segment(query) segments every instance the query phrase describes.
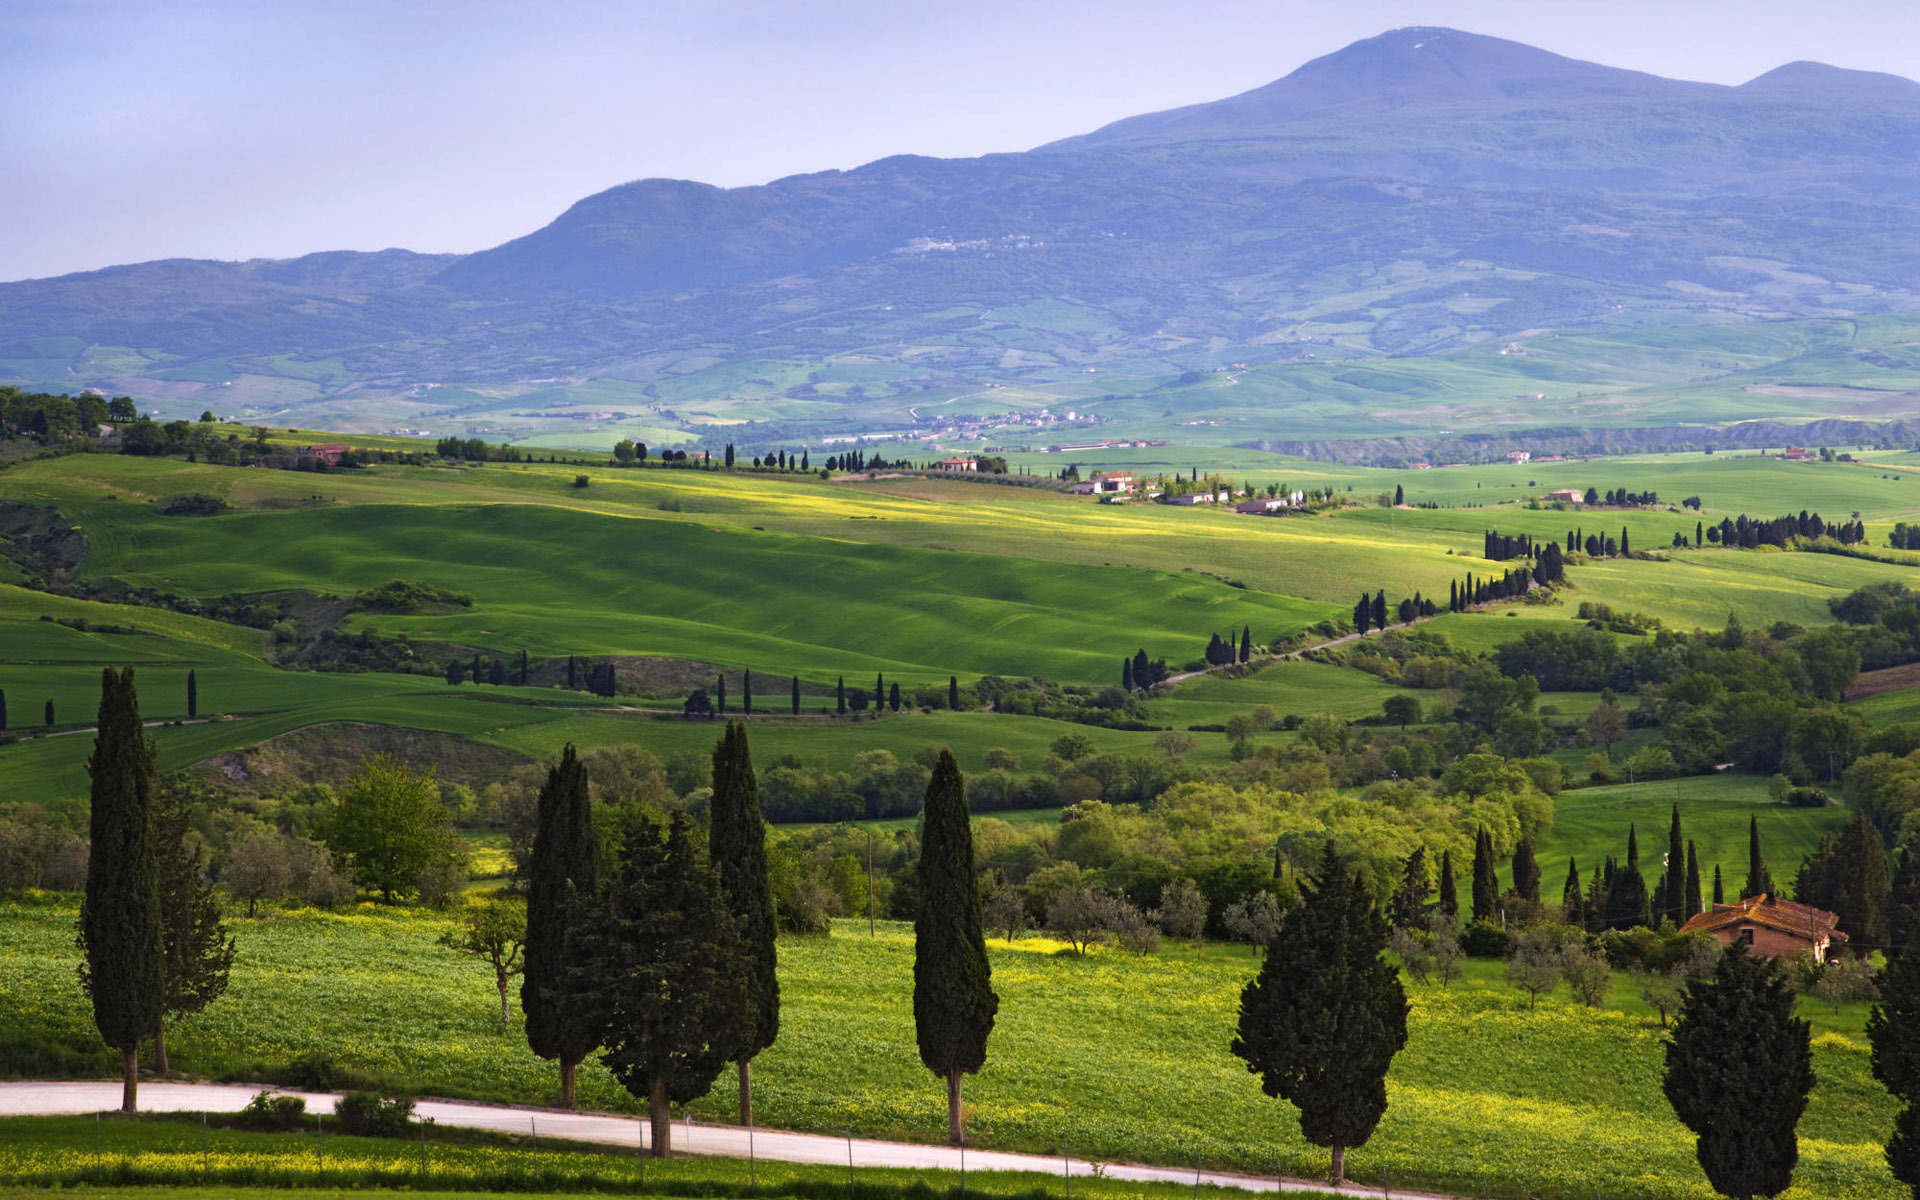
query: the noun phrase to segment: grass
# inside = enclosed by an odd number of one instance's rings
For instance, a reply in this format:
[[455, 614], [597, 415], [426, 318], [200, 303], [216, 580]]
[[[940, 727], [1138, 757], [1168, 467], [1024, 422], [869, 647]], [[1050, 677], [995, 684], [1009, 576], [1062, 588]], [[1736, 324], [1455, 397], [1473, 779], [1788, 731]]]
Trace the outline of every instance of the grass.
[[1838, 806], [1821, 809], [1793, 808], [1771, 800], [1763, 777], [1730, 773], [1566, 791], [1557, 798], [1554, 827], [1538, 849], [1543, 897], [1557, 900], [1566, 877], [1565, 863], [1571, 856], [1588, 879], [1609, 854], [1624, 863], [1629, 824], [1637, 828], [1641, 867], [1651, 889], [1667, 847], [1672, 808], [1678, 804], [1684, 837], [1697, 842], [1704, 894], [1710, 899], [1714, 866], [1721, 867], [1727, 897], [1737, 897], [1747, 875], [1749, 819], [1759, 821], [1763, 854], [1776, 881], [1785, 885], [1823, 834], [1838, 834], [1850, 818], [1851, 810]]
[[[645, 1193], [664, 1196], [881, 1200], [926, 1200], [957, 1189], [957, 1171], [863, 1167], [850, 1174], [845, 1166], [756, 1162], [705, 1156], [642, 1161], [632, 1150], [543, 1138], [536, 1148], [526, 1139], [445, 1127], [431, 1128], [424, 1142], [315, 1133], [311, 1123], [300, 1131], [271, 1133], [204, 1127], [195, 1114], [146, 1115], [131, 1120], [111, 1113], [102, 1121], [90, 1116], [0, 1118], [0, 1198], [123, 1194], [131, 1186], [143, 1197], [226, 1195], [278, 1196], [295, 1187], [304, 1195], [361, 1195], [370, 1190], [403, 1189], [414, 1195]], [[970, 1192], [1013, 1200], [1043, 1200], [1060, 1188], [1059, 1177], [1041, 1172], [975, 1171], [965, 1181]], [[1129, 1183], [1083, 1175], [1073, 1181], [1074, 1192], [1092, 1200], [1191, 1196], [1185, 1185]]]
[[[973, 1145], [1050, 1153], [1064, 1141], [1094, 1159], [1187, 1163], [1197, 1154], [1218, 1168], [1312, 1175], [1326, 1158], [1301, 1140], [1290, 1108], [1268, 1099], [1226, 1049], [1238, 990], [1257, 965], [1246, 948], [1171, 946], [1151, 958], [1104, 950], [1082, 960], [1037, 937], [989, 948], [1002, 1005], [986, 1068], [966, 1085]], [[1709, 1197], [1689, 1142], [1659, 1093], [1662, 1032], [1623, 977], [1605, 1007], [1587, 1011], [1554, 996], [1534, 1011], [1500, 980], [1499, 964], [1476, 963], [1453, 988], [1412, 985], [1411, 1040], [1389, 1076], [1390, 1109], [1373, 1140], [1350, 1156], [1356, 1174], [1479, 1194], [1483, 1175], [1497, 1196]], [[228, 996], [169, 1035], [176, 1066], [220, 1078], [269, 1076], [298, 1054], [323, 1054], [338, 1067], [433, 1094], [536, 1103], [552, 1099], [554, 1071], [527, 1052], [517, 1024], [500, 1024], [486, 970], [431, 944], [449, 918], [370, 905], [339, 913], [291, 913], [239, 924], [240, 958]], [[912, 931], [889, 923], [873, 938], [849, 926], [827, 938], [782, 941], [782, 1037], [756, 1064], [757, 1104], [767, 1125], [931, 1142], [944, 1130], [942, 1087], [917, 1062], [910, 1015]], [[1802, 1124], [1798, 1197], [1892, 1197], [1900, 1193], [1878, 1155], [1893, 1109], [1868, 1072], [1861, 1005], [1838, 1012], [1810, 1005], [1819, 1085]], [[49, 898], [0, 905], [0, 1024], [18, 1040], [99, 1051], [72, 975], [72, 903]], [[580, 1078], [585, 1105], [628, 1112], [637, 1106], [591, 1061]], [[692, 1107], [700, 1119], [727, 1121], [733, 1105], [724, 1088]]]

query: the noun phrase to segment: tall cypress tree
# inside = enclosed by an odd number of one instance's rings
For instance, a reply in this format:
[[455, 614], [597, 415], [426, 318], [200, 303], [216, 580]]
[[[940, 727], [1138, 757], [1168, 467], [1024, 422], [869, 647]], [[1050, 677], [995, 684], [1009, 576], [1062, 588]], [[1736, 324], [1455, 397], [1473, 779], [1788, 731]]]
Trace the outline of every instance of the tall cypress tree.
[[520, 687], [528, 685], [529, 663], [528, 653], [524, 648], [520, 653], [518, 676], [517, 682]]
[[1251, 653], [1250, 626], [1243, 626], [1238, 657], [1240, 663], [1250, 663]]
[[569, 654], [567, 672], [567, 686], [569, 690], [578, 690], [578, 658]]
[[1762, 855], [1760, 837], [1757, 825], [1757, 816], [1750, 816], [1749, 847], [1749, 863], [1746, 881], [1741, 893], [1741, 900], [1762, 894], [1771, 895], [1775, 894], [1774, 882]]
[[1871, 1045], [1871, 1072], [1901, 1105], [1884, 1152], [1894, 1177], [1920, 1193], [1920, 951], [1910, 946], [1891, 959], [1877, 979], [1879, 998], [1868, 1018], [1866, 1032]]
[[845, 715], [847, 711], [847, 706], [844, 676], [837, 677], [836, 690], [836, 711], [838, 715]]
[[1443, 849], [1438, 887], [1438, 910], [1447, 916], [1457, 916], [1459, 909], [1455, 879], [1450, 849]]
[[1374, 598], [1372, 606], [1372, 617], [1374, 626], [1381, 629], [1385, 629], [1387, 624], [1387, 606], [1383, 589], [1377, 592]]
[[187, 693], [187, 714], [190, 719], [197, 717], [197, 675], [195, 670], [190, 669], [188, 674], [186, 687]]
[[1685, 847], [1682, 835], [1680, 814], [1676, 802], [1672, 807], [1668, 849], [1665, 860], [1663, 881], [1665, 902], [1663, 911], [1656, 914], [1656, 918], [1672, 919], [1676, 927], [1686, 919], [1684, 912], [1686, 890]]
[[1392, 1060], [1406, 1042], [1408, 1005], [1397, 969], [1383, 958], [1389, 930], [1361, 877], [1348, 874], [1329, 840], [1315, 880], [1301, 884], [1301, 903], [1285, 912], [1259, 973], [1242, 991], [1236, 1036], [1229, 1047], [1262, 1081], [1262, 1091], [1298, 1107], [1302, 1134], [1310, 1143], [1331, 1148], [1331, 1176], [1336, 1183], [1343, 1179], [1346, 1149], [1366, 1144], [1388, 1106], [1384, 1078]]
[[724, 715], [726, 708], [726, 688], [724, 675], [723, 671], [716, 674], [716, 713]]
[[236, 945], [223, 924], [220, 906], [207, 874], [208, 855], [199, 837], [191, 833], [187, 811], [177, 790], [163, 789], [156, 796], [155, 817], [157, 885], [161, 908], [164, 979], [162, 1016], [154, 1031], [155, 1070], [165, 1075], [169, 1070], [166, 1042], [166, 1022], [202, 1011], [226, 991]]
[[899, 683], [895, 680], [889, 687], [888, 705], [891, 711], [898, 712], [902, 706], [902, 695]]
[[1664, 1092], [1680, 1121], [1696, 1134], [1696, 1156], [1711, 1185], [1724, 1196], [1740, 1198], [1775, 1195], [1789, 1187], [1798, 1156], [1796, 1127], [1814, 1082], [1808, 1022], [1793, 1017], [1795, 999], [1776, 960], [1751, 955], [1743, 943], [1730, 944], [1710, 979], [1689, 981], [1666, 1053]]
[[765, 822], [759, 804], [745, 725], [731, 721], [713, 754], [709, 838], [710, 856], [741, 940], [741, 969], [749, 1011], [732, 1054], [738, 1069], [740, 1119], [743, 1124], [752, 1125], [751, 1060], [774, 1043], [779, 1030], [779, 988], [777, 978], [776, 922], [765, 851]]
[[1523, 836], [1515, 848], [1511, 865], [1514, 892], [1519, 896], [1536, 904], [1540, 903], [1540, 886], [1541, 872], [1536, 859], [1530, 838]]
[[1476, 921], [1493, 919], [1498, 909], [1498, 882], [1491, 837], [1483, 827], [1476, 834], [1475, 854], [1472, 866], [1472, 918]]
[[745, 715], [752, 715], [752, 679], [750, 669], [743, 669], [742, 702], [742, 710]]
[[885, 691], [883, 674], [877, 671], [875, 688], [873, 693], [875, 713], [881, 711], [885, 701], [886, 691]]
[[[949, 709], [957, 711], [960, 707], [960, 696], [957, 681], [957, 676], [950, 676], [948, 697]], [[1136, 683], [1138, 680], [1138, 672], [1136, 668]]]
[[1714, 870], [1712, 901], [1713, 905], [1720, 905], [1725, 903], [1722, 871], [1720, 865], [1716, 864]]
[[1683, 924], [1705, 909], [1700, 870], [1696, 843], [1689, 838], [1687, 845], [1685, 895], [1685, 908], [1679, 919], [1679, 923]]
[[962, 776], [950, 751], [940, 751], [924, 797], [918, 877], [920, 892], [915, 922], [914, 1009], [918, 1047], [923, 1065], [947, 1082], [950, 1142], [962, 1142], [961, 1082], [964, 1074], [977, 1073], [985, 1063], [987, 1042], [997, 1014], [998, 998], [991, 986], [968, 810]]
[[471, 669], [471, 675], [476, 686], [486, 682], [487, 678], [483, 671], [482, 660], [480, 654], [476, 653], [472, 656]]
[[586, 998], [606, 1047], [601, 1059], [633, 1096], [647, 1098], [651, 1128], [650, 1153], [659, 1158], [671, 1153], [671, 1103], [686, 1104], [707, 1094], [743, 1037], [742, 1026], [751, 1016], [737, 928], [714, 870], [693, 841], [685, 814], [674, 813], [665, 836], [646, 816], [636, 813], [626, 828], [620, 873], [602, 897], [591, 935], [584, 939], [586, 965], [595, 985]]
[[536, 828], [529, 862], [527, 928], [521, 998], [529, 1046], [539, 1057], [559, 1060], [562, 1107], [574, 1106], [577, 1064], [600, 1043], [599, 1029], [584, 1000], [588, 985], [578, 968], [584, 934], [594, 919], [592, 901], [598, 885], [597, 846], [585, 769], [570, 742], [556, 765], [551, 767], [537, 802]]
[[4, 689], [0, 689], [0, 733], [6, 732], [7, 728], [7, 720], [6, 697]]
[[[1123, 656], [1122, 662], [1121, 683], [1122, 690], [1130, 693], [1135, 690], [1133, 672], [1132, 658]], [[0, 704], [3, 704], [4, 693], [0, 693]], [[4, 729], [4, 725], [0, 725], [0, 730]]]
[[796, 674], [792, 677], [791, 694], [791, 711], [793, 716], [800, 716], [801, 704], [801, 693], [800, 682]]
[[85, 891], [78, 923], [83, 960], [79, 977], [92, 1002], [95, 1023], [105, 1043], [123, 1055], [123, 1112], [137, 1111], [138, 1044], [158, 1028], [164, 1002], [165, 966], [153, 813], [155, 750], [142, 725], [132, 667], [119, 671], [104, 669], [95, 749], [87, 764], [91, 778], [90, 851]]
[[1576, 859], [1570, 857], [1568, 875], [1563, 887], [1562, 902], [1565, 924], [1576, 927], [1584, 927], [1584, 890]]

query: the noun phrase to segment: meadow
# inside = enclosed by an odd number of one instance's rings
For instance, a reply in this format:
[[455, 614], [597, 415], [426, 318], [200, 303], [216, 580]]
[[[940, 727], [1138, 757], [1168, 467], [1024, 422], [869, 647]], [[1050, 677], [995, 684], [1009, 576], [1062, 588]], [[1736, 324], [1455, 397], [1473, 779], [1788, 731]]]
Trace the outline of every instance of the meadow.
[[[1325, 1168], [1325, 1154], [1301, 1141], [1291, 1109], [1266, 1097], [1227, 1048], [1239, 988], [1258, 966], [1248, 947], [1174, 945], [1145, 958], [1106, 948], [1081, 959], [1042, 936], [989, 943], [1001, 1010], [984, 1071], [967, 1082], [970, 1139], [978, 1146], [1052, 1153], [1064, 1142], [1093, 1159], [1189, 1164], [1197, 1154], [1219, 1169], [1311, 1175]], [[1357, 1176], [1481, 1195], [1705, 1200], [1710, 1194], [1693, 1161], [1691, 1142], [1659, 1092], [1662, 1031], [1624, 974], [1600, 1008], [1583, 1009], [1557, 994], [1530, 1012], [1494, 963], [1477, 963], [1452, 987], [1409, 982], [1411, 1039], [1388, 1077], [1390, 1108], [1372, 1141], [1349, 1157]], [[241, 950], [228, 996], [169, 1034], [175, 1066], [210, 1078], [300, 1080], [319, 1070], [425, 1094], [526, 1103], [550, 1102], [555, 1071], [528, 1053], [517, 1021], [500, 1023], [486, 969], [432, 944], [448, 916], [366, 905], [333, 914], [300, 910], [236, 924]], [[767, 1126], [910, 1140], [936, 1140], [945, 1126], [943, 1089], [918, 1063], [911, 1016], [911, 928], [888, 922], [872, 937], [848, 923], [829, 937], [782, 940], [782, 1036], [756, 1063], [756, 1103]], [[1868, 1070], [1861, 1004], [1835, 1011], [1808, 1002], [1819, 1084], [1800, 1126], [1802, 1159], [1792, 1197], [1889, 1198], [1901, 1194], [1878, 1153], [1893, 1109]], [[63, 1047], [79, 1071], [101, 1056], [72, 973], [72, 901], [49, 897], [0, 904], [0, 1021], [16, 1063], [26, 1043]], [[580, 1075], [584, 1105], [634, 1113], [637, 1105], [591, 1061]], [[729, 1121], [733, 1102], [724, 1087], [690, 1107], [699, 1121]]]
[[[114, 578], [201, 597], [298, 587], [335, 595], [401, 576], [473, 594], [474, 607], [441, 614], [353, 614], [346, 627], [515, 655], [641, 654], [861, 686], [877, 671], [908, 688], [993, 673], [1102, 684], [1117, 682], [1117, 658], [1141, 647], [1178, 665], [1197, 657], [1208, 633], [1248, 627], [1262, 644], [1346, 612], [1360, 591], [1445, 593], [1452, 580], [1499, 569], [1477, 557], [1484, 528], [1561, 538], [1568, 528], [1629, 526], [1636, 546], [1659, 548], [1694, 517], [1660, 510], [1594, 513], [1532, 508], [1522, 499], [1550, 486], [1616, 486], [1704, 497], [1706, 515], [1805, 506], [1882, 523], [1920, 516], [1920, 483], [1906, 464], [1788, 463], [1749, 455], [1672, 455], [1567, 463], [1389, 472], [1314, 464], [1236, 449], [1221, 454], [1259, 483], [1263, 456], [1273, 478], [1350, 487], [1358, 500], [1403, 482], [1410, 502], [1458, 506], [1433, 509], [1355, 507], [1321, 517], [1266, 519], [1148, 505], [1108, 506], [1032, 489], [917, 477], [868, 483], [698, 471], [589, 469], [590, 487], [575, 488], [573, 464], [389, 466], [319, 475], [99, 454], [23, 463], [0, 474], [0, 499], [56, 505], [89, 539], [82, 579]], [[13, 731], [33, 730], [52, 699], [57, 731], [89, 725], [101, 664], [137, 664], [148, 719], [184, 719], [186, 671], [197, 672], [202, 714], [239, 718], [154, 730], [167, 769], [315, 724], [353, 719], [458, 735], [543, 757], [567, 742], [635, 741], [664, 754], [708, 739], [700, 727], [650, 721], [627, 697], [611, 703], [553, 688], [449, 688], [435, 676], [293, 672], [272, 665], [263, 633], [165, 612], [59, 598], [0, 583], [0, 679]], [[1527, 630], [1568, 628], [1582, 599], [1655, 616], [1675, 628], [1827, 622], [1826, 601], [1866, 582], [1907, 577], [1907, 567], [1852, 558], [1707, 548], [1576, 565], [1563, 603], [1438, 616], [1430, 626], [1467, 650], [1484, 651]], [[1037, 759], [1066, 726], [1027, 718], [918, 713], [876, 722], [766, 722], [765, 747], [841, 763], [868, 747], [908, 754], [929, 740], [949, 743], [971, 770], [994, 745]], [[1149, 720], [1177, 728], [1215, 724], [1261, 703], [1281, 714], [1367, 716], [1392, 690], [1373, 677], [1339, 668], [1288, 662], [1243, 680], [1197, 679], [1151, 702]], [[11, 797], [75, 796], [84, 786], [84, 735], [0, 746], [0, 778]], [[153, 502], [188, 491], [221, 496], [234, 510], [215, 517], [163, 517]], [[1153, 735], [1099, 733], [1102, 747], [1148, 749]], [[1870, 712], [1907, 712], [1909, 692], [1872, 698]], [[1201, 734], [1199, 754], [1217, 762], [1225, 747]], [[1554, 706], [1577, 714], [1592, 700], [1563, 696]], [[1197, 460], [1210, 450], [1188, 446], [1170, 457]], [[40, 617], [94, 624], [73, 630]]]

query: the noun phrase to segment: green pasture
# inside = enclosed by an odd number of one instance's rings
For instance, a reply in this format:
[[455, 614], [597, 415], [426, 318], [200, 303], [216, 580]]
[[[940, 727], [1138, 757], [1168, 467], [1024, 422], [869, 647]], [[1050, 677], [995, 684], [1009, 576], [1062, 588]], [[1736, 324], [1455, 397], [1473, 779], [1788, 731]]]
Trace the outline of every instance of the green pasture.
[[1812, 852], [1821, 835], [1839, 833], [1852, 815], [1841, 805], [1819, 809], [1795, 808], [1771, 801], [1766, 777], [1728, 772], [1714, 775], [1581, 788], [1557, 796], [1552, 830], [1537, 849], [1542, 872], [1542, 898], [1557, 901], [1566, 879], [1568, 858], [1576, 860], [1585, 880], [1610, 856], [1625, 863], [1629, 825], [1637, 829], [1640, 864], [1651, 889], [1666, 850], [1673, 806], [1678, 805], [1684, 838], [1697, 842], [1704, 895], [1710, 900], [1713, 867], [1720, 866], [1727, 897], [1737, 897], [1747, 875], [1749, 819], [1759, 821], [1763, 855], [1777, 884], [1788, 887], [1803, 858]]
[[[1216, 1168], [1309, 1175], [1325, 1167], [1325, 1154], [1301, 1141], [1291, 1109], [1267, 1097], [1227, 1049], [1238, 992], [1258, 963], [1247, 947], [1172, 945], [1148, 958], [1103, 949], [1082, 960], [1043, 937], [989, 946], [1001, 1009], [984, 1071], [966, 1081], [971, 1145], [1049, 1152], [1065, 1141], [1092, 1158], [1190, 1164], [1198, 1154]], [[1663, 1034], [1626, 976], [1617, 976], [1607, 1003], [1589, 1011], [1556, 994], [1531, 1012], [1494, 965], [1477, 963], [1452, 988], [1411, 983], [1410, 1042], [1389, 1075], [1389, 1110], [1373, 1139], [1349, 1161], [1362, 1180], [1390, 1170], [1397, 1183], [1479, 1194], [1707, 1199], [1711, 1194], [1659, 1089]], [[555, 1071], [526, 1050], [518, 1020], [502, 1025], [487, 969], [433, 944], [451, 917], [365, 905], [335, 913], [289, 912], [235, 923], [240, 950], [228, 996], [169, 1034], [175, 1065], [217, 1079], [269, 1077], [300, 1054], [320, 1054], [340, 1069], [428, 1094], [543, 1104], [553, 1098]], [[768, 1126], [933, 1141], [944, 1133], [944, 1088], [917, 1063], [911, 1014], [911, 929], [887, 923], [875, 938], [849, 920], [830, 937], [782, 940], [782, 1036], [755, 1064], [757, 1117]], [[1802, 1123], [1797, 1198], [1901, 1196], [1878, 1151], [1894, 1109], [1869, 1072], [1859, 1004], [1839, 1012], [1809, 1003], [1819, 1083]], [[106, 1061], [73, 978], [72, 901], [43, 897], [0, 904], [0, 1021], [17, 1053], [36, 1046], [80, 1073], [103, 1073]], [[592, 1059], [580, 1073], [584, 1105], [634, 1113], [636, 1105]], [[691, 1107], [699, 1120], [729, 1121], [733, 1102], [724, 1086]]]

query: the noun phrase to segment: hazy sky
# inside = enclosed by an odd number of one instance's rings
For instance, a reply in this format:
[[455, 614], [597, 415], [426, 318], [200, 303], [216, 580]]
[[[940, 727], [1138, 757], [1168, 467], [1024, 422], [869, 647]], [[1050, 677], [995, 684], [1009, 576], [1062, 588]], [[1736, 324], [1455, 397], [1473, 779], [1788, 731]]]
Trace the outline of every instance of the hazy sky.
[[893, 153], [962, 156], [1030, 147], [1129, 115], [1235, 94], [1353, 41], [1402, 25], [1444, 25], [1523, 41], [1561, 53], [1672, 76], [1734, 84], [1795, 58], [1920, 77], [1920, 4], [1912, 0], [1425, 0], [1267, 0], [1084, 0], [866, 0], [647, 2], [408, 0], [0, 0], [0, 280], [33, 277], [160, 257], [281, 257], [325, 249], [472, 251], [536, 229], [580, 197], [633, 178], [673, 175], [731, 186], [861, 163]]

